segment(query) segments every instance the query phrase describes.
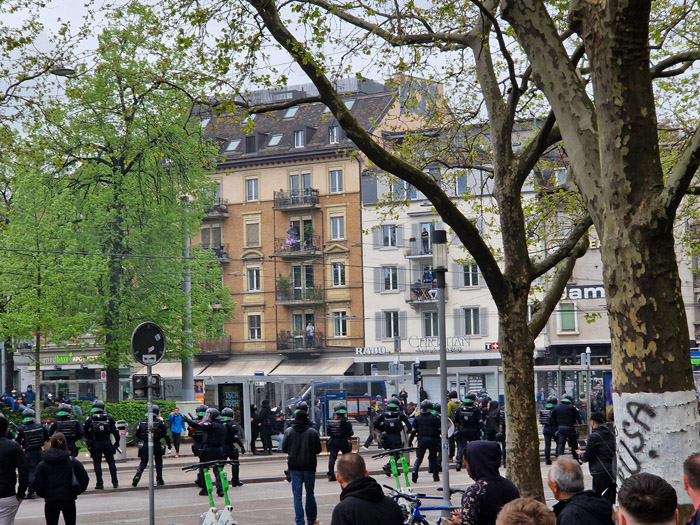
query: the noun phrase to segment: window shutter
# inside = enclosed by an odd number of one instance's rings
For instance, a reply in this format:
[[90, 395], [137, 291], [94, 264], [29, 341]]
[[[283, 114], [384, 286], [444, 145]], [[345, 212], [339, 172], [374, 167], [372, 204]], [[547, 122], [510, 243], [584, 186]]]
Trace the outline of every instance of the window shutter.
[[382, 232], [381, 226], [373, 230], [373, 244], [376, 249], [383, 247]]
[[464, 320], [464, 316], [463, 312], [461, 308], [454, 308], [453, 311], [455, 336], [464, 336], [465, 334]]
[[481, 288], [482, 288], [486, 286], [485, 280], [484, 282], [483, 276], [480, 269], [478, 271], [478, 287]]
[[384, 339], [384, 331], [383, 327], [384, 319], [383, 312], [379, 311], [380, 312], [375, 312], [375, 336], [378, 341]]
[[483, 336], [488, 336], [488, 309], [484, 307], [479, 308], [479, 313], [480, 335]]
[[377, 292], [381, 292], [383, 289], [383, 275], [382, 268], [374, 268], [374, 291]]
[[411, 237], [418, 243], [420, 243], [421, 239], [421, 233], [420, 224], [418, 223], [414, 223], [412, 224], [411, 225]]
[[453, 279], [453, 288], [461, 288], [464, 283], [464, 274], [463, 265], [455, 264], [457, 263], [452, 263], [451, 267], [451, 271]]
[[211, 245], [210, 240], [210, 228], [205, 228], [201, 230], [200, 239], [201, 237], [201, 245], [202, 247], [207, 248]]
[[221, 226], [213, 226], [211, 229], [211, 245], [217, 248], [221, 245]]
[[399, 337], [404, 340], [407, 336], [407, 312], [403, 310], [399, 310]]
[[405, 266], [397, 266], [397, 281], [398, 289], [401, 290], [405, 290], [406, 286], [406, 271]]
[[403, 247], [404, 241], [403, 230], [403, 226], [401, 225], [397, 225], [396, 228], [396, 246], [400, 248]]

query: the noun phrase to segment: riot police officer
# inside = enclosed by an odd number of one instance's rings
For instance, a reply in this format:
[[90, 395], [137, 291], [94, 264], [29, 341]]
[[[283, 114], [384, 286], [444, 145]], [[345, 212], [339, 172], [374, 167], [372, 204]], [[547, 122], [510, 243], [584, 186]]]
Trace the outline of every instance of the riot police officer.
[[544, 448], [544, 453], [546, 465], [551, 465], [551, 446], [552, 440], [555, 440], [555, 446], [556, 444], [556, 440], [555, 436], [558, 428], [551, 422], [551, 414], [554, 408], [558, 403], [556, 396], [549, 396], [546, 400], [546, 405], [539, 413], [539, 423], [543, 426]]
[[327, 449], [329, 453], [328, 470], [327, 476], [329, 481], [334, 482], [336, 481], [334, 470], [338, 452], [345, 454], [351, 451], [351, 446], [348, 440], [354, 433], [351, 422], [347, 419], [347, 410], [345, 405], [341, 403], [334, 406], [334, 418], [327, 422], [327, 431], [329, 438], [327, 442]]
[[[197, 424], [204, 432], [203, 442], [199, 453], [201, 462], [207, 462], [223, 459], [223, 446], [227, 433], [227, 428], [221, 420], [220, 411], [215, 408], [208, 408], [205, 413], [204, 419]], [[214, 471], [218, 496], [223, 496], [223, 489], [218, 468], [214, 468]], [[204, 488], [200, 490], [200, 495], [207, 495], [207, 490]]]
[[505, 447], [506, 437], [506, 418], [504, 410], [500, 407], [500, 403], [496, 400], [491, 400], [489, 403], [489, 409], [488, 416], [485, 422], [486, 438], [490, 441], [495, 441], [500, 444], [502, 452], [502, 462], [505, 467], [506, 453]]
[[244, 454], [246, 451], [241, 435], [240, 429], [234, 420], [234, 414], [233, 409], [229, 407], [225, 407], [221, 412], [221, 419], [226, 428], [226, 436], [222, 447], [223, 459], [230, 459], [233, 461], [232, 466], [231, 487], [237, 487], [245, 485], [240, 480], [239, 450], [235, 445], [240, 446], [240, 454]]
[[[391, 450], [401, 448], [405, 445], [406, 441], [404, 441], [405, 434], [411, 430], [411, 425], [406, 415], [400, 411], [399, 404], [399, 400], [395, 398], [391, 398], [385, 411], [376, 418], [375, 426], [382, 434], [381, 446], [386, 450]], [[382, 467], [386, 475], [391, 477], [391, 463], [389, 462]], [[399, 459], [399, 454], [395, 454], [395, 459]]]
[[561, 400], [561, 404], [554, 407], [550, 415], [550, 424], [557, 427], [557, 446], [555, 455], [558, 456], [564, 454], [567, 442], [570, 447], [573, 458], [578, 460], [578, 455], [576, 451], [578, 448], [577, 433], [573, 425], [583, 423], [583, 419], [577, 408], [573, 405], [569, 396], [565, 394]]
[[420, 414], [414, 419], [413, 428], [409, 441], [409, 446], [417, 434], [418, 438], [418, 447], [416, 453], [416, 457], [412, 471], [412, 480], [415, 484], [418, 479], [418, 472], [426, 451], [428, 451], [428, 460], [434, 481], [439, 481], [439, 475], [438, 450], [440, 442], [440, 419], [434, 412], [434, 404], [428, 400], [421, 401]]
[[35, 421], [36, 415], [33, 409], [25, 409], [22, 413], [22, 425], [18, 427], [15, 440], [21, 445], [25, 452], [24, 457], [25, 465], [29, 474], [27, 495], [25, 499], [30, 499], [34, 497], [34, 485], [35, 471], [38, 464], [41, 460], [42, 447], [49, 438], [48, 432], [45, 427]]
[[[193, 440], [192, 451], [194, 455], [202, 461], [200, 454], [201, 449], [203, 444], [204, 434], [203, 428], [199, 426], [199, 422], [203, 421], [208, 407], [203, 404], [197, 407], [196, 412], [196, 418], [193, 420], [188, 417], [183, 418], [188, 425], [188, 431]], [[203, 472], [200, 468], [198, 472], [195, 483], [199, 487], [206, 492], [206, 489], [203, 476]]]
[[[105, 405], [103, 401], [99, 400], [95, 400], [92, 404], [91, 413], [84, 422], [83, 431], [93, 462], [96, 479], [96, 489], [100, 490], [104, 488], [102, 473], [102, 457], [104, 456], [109, 468], [112, 484], [114, 488], [118, 487], [117, 469], [114, 458], [114, 454], [117, 450], [120, 438], [115, 421], [110, 415], [104, 413]], [[111, 442], [110, 436], [114, 436], [114, 443]]]
[[82, 438], [83, 434], [81, 424], [77, 420], [72, 418], [72, 407], [66, 403], [61, 403], [58, 408], [57, 419], [53, 421], [48, 430], [50, 436], [58, 432], [63, 433], [66, 439], [67, 448], [73, 457], [77, 457], [79, 450], [75, 442]]
[[[153, 457], [156, 470], [156, 477], [157, 485], [161, 486], [165, 484], [162, 474], [163, 463], [162, 459], [163, 455], [163, 448], [161, 444], [161, 439], [165, 439], [168, 450], [172, 448], [171, 441], [164, 422], [160, 415], [160, 411], [158, 405], [152, 405], [153, 421]], [[138, 424], [135, 431], [134, 436], [138, 444], [138, 454], [140, 462], [137, 468], [136, 473], [132, 481], [132, 486], [136, 487], [140, 480], [142, 474], [148, 464], [148, 413]]]
[[469, 392], [460, 406], [455, 412], [454, 416], [455, 432], [455, 438], [457, 446], [456, 457], [456, 470], [460, 472], [462, 465], [463, 453], [468, 443], [482, 438], [483, 420], [481, 416], [481, 410], [475, 405], [476, 393]]

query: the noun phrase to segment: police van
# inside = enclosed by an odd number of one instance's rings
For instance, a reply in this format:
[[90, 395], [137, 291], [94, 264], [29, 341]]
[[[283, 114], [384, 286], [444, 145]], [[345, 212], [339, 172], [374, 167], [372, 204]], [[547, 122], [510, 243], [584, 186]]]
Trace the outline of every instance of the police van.
[[[366, 381], [349, 380], [341, 382], [335, 381], [313, 383], [315, 401], [319, 400], [323, 407], [327, 407], [329, 399], [333, 399], [333, 394], [344, 393], [348, 416], [353, 417], [361, 422], [366, 422], [367, 409], [372, 399], [379, 395], [383, 401], [386, 397], [386, 386], [385, 381], [376, 380]], [[292, 414], [296, 404], [303, 400], [311, 406], [311, 391], [312, 387], [310, 384], [303, 387], [300, 395], [287, 400], [285, 404], [288, 412]]]

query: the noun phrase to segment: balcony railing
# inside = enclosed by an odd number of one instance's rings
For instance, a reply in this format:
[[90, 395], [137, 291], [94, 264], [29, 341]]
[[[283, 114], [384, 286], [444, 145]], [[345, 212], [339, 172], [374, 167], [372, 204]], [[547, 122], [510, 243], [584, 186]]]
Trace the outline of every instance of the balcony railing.
[[225, 335], [218, 339], [198, 339], [197, 344], [201, 350], [200, 356], [231, 355], [231, 335]]
[[303, 288], [280, 288], [276, 286], [276, 302], [279, 304], [310, 304], [317, 303], [322, 301], [322, 289], [318, 286]]
[[302, 332], [281, 330], [278, 335], [277, 340], [277, 350], [317, 350], [323, 348], [323, 334], [317, 331], [313, 336], [308, 336]]
[[411, 237], [408, 242], [408, 244], [405, 253], [405, 257], [432, 257], [432, 242], [428, 239], [415, 238]]
[[275, 255], [286, 257], [305, 257], [312, 256], [321, 249], [321, 240], [320, 236], [308, 235], [301, 238], [294, 236], [289, 236], [285, 238], [275, 238]]
[[[407, 287], [407, 293], [406, 302], [412, 304], [422, 304], [437, 303], [437, 295], [438, 291], [436, 282], [416, 282]], [[445, 296], [447, 299], [447, 286], [445, 289]]]
[[215, 258], [222, 262], [228, 262], [229, 258], [229, 244], [218, 244], [216, 245], [200, 245], [201, 249], [209, 250], [213, 252], [215, 256]]
[[204, 220], [209, 219], [215, 219], [228, 217], [228, 210], [227, 206], [228, 202], [226, 199], [216, 199], [214, 203], [205, 211], [203, 218]]
[[274, 209], [293, 209], [310, 208], [319, 205], [319, 190], [310, 188], [297, 191], [284, 191], [274, 192]]

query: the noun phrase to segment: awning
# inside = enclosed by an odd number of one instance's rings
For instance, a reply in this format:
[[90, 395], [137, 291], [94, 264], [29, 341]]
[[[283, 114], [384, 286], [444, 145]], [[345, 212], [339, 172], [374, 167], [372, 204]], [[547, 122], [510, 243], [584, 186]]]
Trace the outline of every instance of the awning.
[[201, 371], [199, 375], [218, 377], [216, 376], [254, 376], [257, 372], [261, 372], [266, 376], [279, 365], [282, 360], [278, 358], [275, 359], [263, 359], [259, 360], [249, 359], [233, 359], [223, 362], [217, 362], [213, 363], [205, 369]]
[[319, 359], [299, 360], [286, 360], [276, 368], [270, 375], [343, 375], [354, 363], [354, 358], [317, 358]]
[[[158, 374], [163, 378], [182, 378], [182, 364], [180, 360], [175, 362], [162, 362], [158, 363], [152, 367], [152, 374]], [[195, 371], [194, 375], [197, 376], [197, 372], [202, 370], [204, 366], [195, 364]], [[147, 374], [147, 367], [144, 366], [136, 373], [141, 374]]]

